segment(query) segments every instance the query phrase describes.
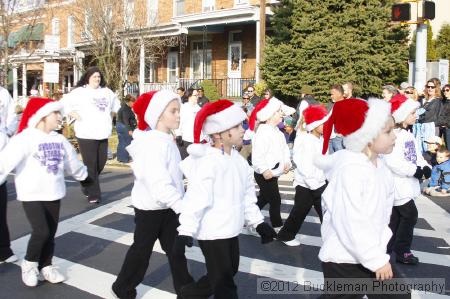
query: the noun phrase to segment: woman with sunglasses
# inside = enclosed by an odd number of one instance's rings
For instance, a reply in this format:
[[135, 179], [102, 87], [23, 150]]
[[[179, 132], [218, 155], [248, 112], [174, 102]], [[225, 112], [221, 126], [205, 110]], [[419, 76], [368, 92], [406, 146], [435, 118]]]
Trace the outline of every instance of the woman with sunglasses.
[[439, 117], [442, 103], [442, 98], [439, 79], [433, 78], [428, 80], [426, 84], [424, 94], [424, 98], [422, 101], [422, 107], [424, 111], [419, 117], [418, 121], [421, 126], [417, 129], [421, 129], [417, 132], [420, 138], [420, 143], [422, 152], [426, 151], [427, 146], [425, 142], [429, 138], [433, 136], [439, 136], [438, 117]]
[[438, 124], [441, 128], [441, 132], [444, 138], [445, 142], [446, 148], [450, 150], [450, 144], [449, 146], [450, 140], [450, 84], [445, 84], [442, 90], [443, 96], [442, 105], [440, 113], [438, 120]]

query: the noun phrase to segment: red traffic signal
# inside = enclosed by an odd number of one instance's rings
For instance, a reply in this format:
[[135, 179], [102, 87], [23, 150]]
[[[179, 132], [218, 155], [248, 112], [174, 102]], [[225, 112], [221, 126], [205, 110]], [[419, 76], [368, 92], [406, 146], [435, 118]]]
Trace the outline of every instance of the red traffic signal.
[[423, 19], [433, 20], [435, 17], [435, 3], [432, 1], [424, 1], [423, 4]]
[[411, 18], [411, 7], [410, 3], [400, 3], [398, 4], [394, 4], [392, 7], [392, 21], [400, 22], [409, 21]]

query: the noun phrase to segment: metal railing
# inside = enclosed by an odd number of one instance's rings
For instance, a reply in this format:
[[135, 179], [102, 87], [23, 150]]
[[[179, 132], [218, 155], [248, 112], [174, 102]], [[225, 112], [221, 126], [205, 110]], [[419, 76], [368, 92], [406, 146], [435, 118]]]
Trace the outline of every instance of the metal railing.
[[252, 85], [256, 82], [254, 78], [234, 78], [212, 79], [198, 79], [180, 78], [177, 82], [173, 83], [144, 83], [144, 92], [155, 90], [167, 89], [175, 91], [178, 87], [182, 87], [187, 90], [190, 88], [198, 88], [203, 81], [207, 80], [213, 83], [214, 87], [215, 86], [220, 97], [241, 97], [248, 86]]

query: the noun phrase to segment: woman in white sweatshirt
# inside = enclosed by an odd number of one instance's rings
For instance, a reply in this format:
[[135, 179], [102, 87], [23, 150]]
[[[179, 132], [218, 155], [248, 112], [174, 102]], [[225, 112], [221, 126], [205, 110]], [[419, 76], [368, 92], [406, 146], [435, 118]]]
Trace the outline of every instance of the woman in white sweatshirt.
[[85, 186], [90, 184], [86, 167], [78, 159], [75, 150], [65, 137], [53, 131], [60, 126], [61, 118], [60, 112], [62, 108], [60, 103], [44, 98], [31, 98], [23, 113], [17, 135], [12, 138], [0, 155], [0, 183], [5, 180], [10, 171], [16, 169], [15, 183], [17, 194], [17, 199], [21, 201], [27, 218], [30, 223], [32, 230], [25, 257], [22, 264], [22, 279], [25, 285], [33, 287], [38, 284], [39, 269], [45, 280], [54, 283], [62, 282], [65, 278], [52, 264], [52, 260], [54, 248], [54, 238], [57, 228], [59, 216], [60, 201], [65, 195], [66, 190], [64, 179], [64, 171], [70, 174]]
[[[262, 243], [271, 242], [276, 235], [275, 231], [266, 222], [257, 205], [252, 170], [245, 159], [233, 148], [241, 146], [244, 133], [241, 123], [247, 116], [240, 107], [227, 100], [220, 100], [213, 103], [206, 103], [197, 115], [194, 130], [194, 144], [190, 145], [188, 149], [190, 156], [180, 164], [182, 170], [188, 180], [187, 192], [184, 197], [184, 207], [180, 216], [179, 233], [174, 248], [177, 255], [184, 255], [185, 246], [191, 247], [193, 243], [193, 238], [197, 239], [205, 259], [207, 271], [207, 279], [201, 278], [207, 283], [205, 289], [210, 289], [216, 299], [237, 299], [237, 289], [233, 277], [237, 273], [239, 264], [239, 242], [238, 237], [244, 225], [254, 227], [262, 238]], [[211, 137], [214, 145], [204, 144], [199, 144], [201, 140], [200, 136], [202, 131]], [[183, 296], [194, 295], [183, 292]], [[189, 287], [189, 291], [195, 291], [194, 288]]]
[[[352, 278], [362, 278], [382, 280], [393, 278], [392, 266], [389, 262], [390, 257], [386, 252], [386, 246], [392, 234], [388, 225], [393, 204], [393, 178], [391, 172], [378, 155], [390, 153], [394, 147], [395, 137], [393, 130], [394, 124], [390, 112], [390, 104], [381, 100], [373, 99], [366, 101], [358, 99], [346, 99], [335, 104], [328, 120], [324, 125], [324, 141], [323, 154], [327, 152], [328, 143], [333, 129], [338, 133], [343, 135], [345, 149], [330, 155], [316, 158], [316, 165], [324, 171], [329, 183], [322, 196], [323, 222], [321, 228], [323, 243], [319, 253], [319, 258], [322, 262], [322, 268], [326, 284], [332, 285], [334, 278], [346, 279], [345, 283], [352, 284]], [[327, 293], [325, 298], [345, 298], [341, 295]], [[352, 294], [355, 298], [362, 298], [364, 294]], [[331, 287], [331, 293], [338, 290]], [[382, 298], [390, 298], [387, 294]]]
[[97, 67], [90, 67], [80, 79], [74, 90], [64, 96], [61, 102], [64, 108], [64, 113], [76, 119], [74, 126], [75, 135], [77, 138], [82, 158], [88, 169], [89, 176], [93, 179], [93, 184], [86, 188], [81, 188], [90, 203], [98, 203], [101, 198], [101, 193], [99, 177], [106, 163], [108, 147], [108, 139], [111, 134], [112, 128], [112, 117], [120, 108], [120, 103], [116, 95], [113, 91], [106, 87], [106, 82], [99, 68]]
[[179, 296], [181, 286], [194, 281], [188, 271], [186, 257], [172, 254], [172, 249], [177, 233], [178, 221], [184, 190], [182, 173], [179, 168], [180, 155], [171, 131], [178, 128], [180, 117], [180, 106], [181, 100], [178, 95], [170, 91], [163, 91], [144, 93], [136, 101], [134, 107], [138, 115], [138, 122], [144, 119], [146, 124], [138, 124], [139, 128], [144, 129], [147, 123], [151, 130], [143, 131], [134, 135], [134, 139], [127, 149], [133, 159], [132, 166], [135, 179], [131, 197], [135, 212], [135, 224], [134, 241], [127, 253], [120, 271], [112, 287], [113, 294], [119, 298], [136, 298], [136, 287], [142, 282], [148, 267], [154, 244], [158, 240], [167, 256], [172, 274], [175, 291]]
[[268, 203], [269, 207], [270, 220], [273, 227], [279, 229], [283, 225], [280, 212], [281, 202], [281, 198], [278, 186], [278, 177], [288, 172], [291, 166], [290, 155], [290, 151], [283, 133], [279, 130], [278, 125], [282, 120], [284, 107], [287, 107], [278, 99], [273, 97], [269, 100], [266, 99], [259, 102], [255, 107], [250, 117], [250, 128], [255, 128], [255, 121], [260, 121], [252, 140], [252, 163], [254, 171], [254, 177], [260, 189], [257, 205], [261, 209]]
[[414, 265], [420, 261], [411, 252], [411, 246], [413, 238], [413, 230], [418, 218], [418, 210], [413, 200], [421, 194], [419, 181], [422, 177], [429, 178], [431, 175], [431, 169], [423, 157], [420, 149], [420, 145], [416, 143], [414, 135], [406, 129], [415, 123], [417, 118], [416, 111], [419, 107], [418, 102], [408, 99], [402, 95], [396, 95], [391, 99], [392, 113], [396, 124], [395, 133], [397, 138], [395, 146], [391, 154], [384, 156], [387, 165], [394, 174], [394, 186], [395, 190], [394, 199], [395, 199], [390, 222], [390, 227], [393, 233], [391, 240], [388, 245], [388, 252], [394, 251], [397, 262]]

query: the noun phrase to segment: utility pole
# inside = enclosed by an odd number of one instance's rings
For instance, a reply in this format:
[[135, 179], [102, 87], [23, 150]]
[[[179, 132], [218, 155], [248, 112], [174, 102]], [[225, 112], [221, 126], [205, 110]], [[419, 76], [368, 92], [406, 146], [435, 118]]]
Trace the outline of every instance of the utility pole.
[[[259, 52], [260, 58], [259, 62], [261, 65], [264, 61], [264, 52], [265, 44], [266, 24], [266, 0], [260, 0], [260, 11], [259, 16], [260, 18], [259, 23], [260, 21], [259, 40]], [[262, 77], [261, 72], [259, 72], [259, 78], [261, 81]], [[258, 64], [256, 67], [259, 68]]]

